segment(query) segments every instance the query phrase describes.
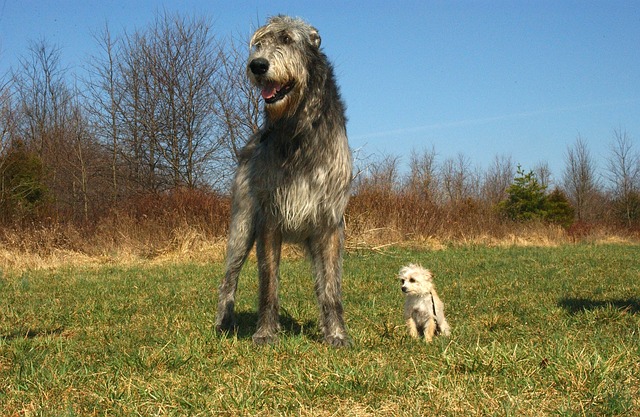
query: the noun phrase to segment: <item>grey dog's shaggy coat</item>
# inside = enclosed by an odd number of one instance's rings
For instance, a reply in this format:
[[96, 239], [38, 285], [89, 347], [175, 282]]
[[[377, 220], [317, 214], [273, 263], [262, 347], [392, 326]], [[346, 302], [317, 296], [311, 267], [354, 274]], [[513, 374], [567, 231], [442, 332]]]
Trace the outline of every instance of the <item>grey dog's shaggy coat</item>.
[[216, 325], [218, 330], [231, 330], [237, 325], [234, 312], [235, 296], [240, 270], [255, 241], [259, 268], [259, 297], [258, 326], [252, 340], [258, 344], [274, 342], [280, 329], [278, 293], [279, 265], [282, 241], [302, 243], [311, 257], [315, 278], [315, 289], [320, 309], [320, 327], [326, 343], [340, 347], [349, 343], [344, 321], [341, 294], [342, 256], [344, 241], [343, 215], [349, 198], [352, 173], [352, 160], [347, 140], [345, 111], [331, 67], [320, 47], [320, 37], [317, 30], [303, 21], [285, 16], [276, 16], [256, 31], [250, 42], [251, 50], [246, 73], [251, 82], [261, 90], [265, 111], [264, 126], [252, 136], [239, 156], [239, 163], [233, 185], [232, 215], [227, 248], [226, 273], [220, 288]]

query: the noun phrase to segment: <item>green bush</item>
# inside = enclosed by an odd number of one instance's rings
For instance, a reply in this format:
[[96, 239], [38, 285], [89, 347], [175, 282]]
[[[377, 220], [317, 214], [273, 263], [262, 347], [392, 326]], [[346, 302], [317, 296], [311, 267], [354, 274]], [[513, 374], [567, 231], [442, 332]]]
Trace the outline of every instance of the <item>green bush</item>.
[[508, 197], [498, 205], [499, 210], [508, 218], [515, 221], [526, 221], [544, 218], [546, 203], [545, 186], [540, 184], [532, 171], [526, 174], [519, 164], [514, 182], [507, 188]]
[[516, 221], [523, 221], [540, 220], [558, 224], [568, 228], [572, 223], [574, 218], [574, 210], [563, 192], [557, 188], [549, 194], [546, 193], [546, 186], [540, 184], [535, 174], [531, 171], [525, 173], [521, 166], [518, 166], [517, 175], [512, 183], [507, 189], [508, 198], [499, 203], [498, 208], [501, 213], [511, 220]]
[[23, 220], [36, 215], [38, 211], [45, 203], [48, 191], [44, 182], [45, 178], [45, 171], [42, 161], [38, 155], [28, 150], [22, 142], [18, 141], [11, 145], [4, 156], [3, 168], [0, 174], [0, 204], [3, 221]]
[[574, 222], [575, 211], [564, 193], [560, 189], [556, 188], [546, 198], [545, 219], [551, 223], [555, 223], [567, 228]]

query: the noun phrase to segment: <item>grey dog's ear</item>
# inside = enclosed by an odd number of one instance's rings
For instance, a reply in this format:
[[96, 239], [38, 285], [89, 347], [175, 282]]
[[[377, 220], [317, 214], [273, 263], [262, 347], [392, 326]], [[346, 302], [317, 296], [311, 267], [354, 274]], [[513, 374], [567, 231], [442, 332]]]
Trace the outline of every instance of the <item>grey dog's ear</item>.
[[317, 48], [319, 48], [321, 43], [321, 38], [317, 29], [315, 28], [313, 28], [313, 29], [309, 35], [310, 40], [312, 45], [313, 45]]

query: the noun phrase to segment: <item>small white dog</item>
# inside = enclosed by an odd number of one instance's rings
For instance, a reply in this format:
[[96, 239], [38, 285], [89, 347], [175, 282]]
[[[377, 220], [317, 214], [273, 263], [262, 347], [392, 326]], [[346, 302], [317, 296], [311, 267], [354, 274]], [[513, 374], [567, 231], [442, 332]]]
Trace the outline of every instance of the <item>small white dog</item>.
[[441, 334], [445, 336], [450, 336], [450, 327], [444, 315], [444, 304], [438, 296], [435, 290], [433, 282], [433, 276], [430, 271], [418, 265], [410, 264], [400, 269], [399, 278], [402, 286], [402, 290], [405, 295], [404, 316], [410, 335], [415, 338], [419, 338], [422, 334], [426, 342], [431, 342], [434, 335]]

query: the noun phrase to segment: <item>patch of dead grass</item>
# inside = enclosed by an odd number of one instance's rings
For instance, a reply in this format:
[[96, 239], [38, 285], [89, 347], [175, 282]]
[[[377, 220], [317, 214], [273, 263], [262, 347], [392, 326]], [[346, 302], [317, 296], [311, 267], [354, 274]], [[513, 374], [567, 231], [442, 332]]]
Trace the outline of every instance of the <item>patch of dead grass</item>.
[[[199, 263], [218, 263], [224, 261], [226, 250], [226, 235], [213, 235], [202, 226], [192, 226], [186, 223], [168, 229], [151, 221], [135, 223], [132, 219], [120, 219], [118, 225], [101, 225], [90, 234], [69, 226], [56, 225], [25, 230], [4, 230], [0, 235], [0, 270], [26, 270], [49, 269], [73, 266], [130, 265], [146, 263], [157, 264], [184, 262]], [[395, 227], [377, 227], [366, 229], [347, 229], [346, 251], [383, 251], [391, 247], [409, 248], [415, 250], [441, 250], [453, 246], [480, 245], [492, 247], [554, 247], [576, 243], [605, 244], [638, 244], [638, 239], [613, 233], [605, 228], [593, 228], [588, 235], [577, 240], [559, 226], [540, 224], [522, 224], [513, 226], [509, 231], [456, 234], [423, 235], [418, 233], [407, 233]], [[282, 256], [286, 258], [298, 258], [304, 256], [304, 250], [296, 245], [284, 245]]]

